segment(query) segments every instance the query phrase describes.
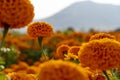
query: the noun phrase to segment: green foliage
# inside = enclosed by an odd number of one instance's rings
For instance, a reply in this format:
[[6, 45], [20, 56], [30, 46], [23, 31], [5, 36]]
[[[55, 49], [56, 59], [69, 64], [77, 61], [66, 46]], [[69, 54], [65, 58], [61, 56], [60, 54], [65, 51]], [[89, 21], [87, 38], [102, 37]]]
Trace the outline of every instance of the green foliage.
[[[42, 53], [41, 50], [27, 49], [22, 49], [20, 50], [21, 52], [20, 56], [22, 57], [23, 56], [24, 57], [22, 61], [24, 61], [31, 65], [36, 61], [39, 61], [39, 57], [40, 58]], [[33, 61], [30, 63], [27, 61], [29, 60]], [[20, 60], [21, 60], [21, 59], [20, 58]]]
[[0, 63], [4, 65], [5, 67], [9, 67], [11, 64], [16, 63], [17, 59], [17, 55], [18, 55], [17, 51], [13, 48], [1, 48], [0, 51], [0, 57], [1, 55]]
[[119, 80], [117, 77], [113, 77], [109, 80]]
[[117, 78], [120, 79], [120, 72], [117, 71], [119, 70], [115, 70], [114, 73]]
[[73, 28], [69, 28], [64, 31], [62, 32], [67, 35], [72, 35], [70, 34], [74, 33], [74, 29]]

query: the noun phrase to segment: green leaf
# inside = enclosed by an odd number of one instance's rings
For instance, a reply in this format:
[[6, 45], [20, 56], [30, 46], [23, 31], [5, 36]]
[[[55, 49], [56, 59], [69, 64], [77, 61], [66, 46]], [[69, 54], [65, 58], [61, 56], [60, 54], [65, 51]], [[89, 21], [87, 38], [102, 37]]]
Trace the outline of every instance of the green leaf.
[[113, 77], [109, 80], [119, 80], [117, 77]]

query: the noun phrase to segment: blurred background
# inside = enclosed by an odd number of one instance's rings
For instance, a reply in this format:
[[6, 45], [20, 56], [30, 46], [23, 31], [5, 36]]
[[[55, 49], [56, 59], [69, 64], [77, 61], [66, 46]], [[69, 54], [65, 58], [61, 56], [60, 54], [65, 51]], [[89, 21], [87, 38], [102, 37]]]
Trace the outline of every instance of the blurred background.
[[[120, 28], [120, 0], [31, 0], [32, 4], [34, 5], [35, 11], [35, 16], [33, 21], [45, 21], [53, 25], [55, 31], [60, 30], [64, 30], [68, 28], [72, 28], [77, 31], [89, 31], [91, 29], [102, 31], [108, 31], [115, 30]], [[20, 29], [20, 32], [25, 32], [26, 30], [26, 28], [22, 29]]]

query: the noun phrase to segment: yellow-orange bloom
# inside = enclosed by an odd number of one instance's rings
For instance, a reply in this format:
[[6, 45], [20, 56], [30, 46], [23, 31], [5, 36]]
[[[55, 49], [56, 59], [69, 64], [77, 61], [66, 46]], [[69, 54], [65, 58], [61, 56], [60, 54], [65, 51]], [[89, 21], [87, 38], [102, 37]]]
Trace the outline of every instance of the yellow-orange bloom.
[[36, 74], [38, 71], [38, 67], [35, 66], [31, 66], [27, 68], [26, 72], [29, 74]]
[[80, 62], [86, 66], [90, 67], [92, 69], [96, 69], [105, 70], [118, 67], [119, 66], [120, 58], [120, 43], [117, 41], [113, 39], [109, 39], [106, 38], [98, 40], [93, 40], [88, 43], [87, 43], [83, 45], [82, 46], [78, 54], [79, 60]]
[[80, 46], [82, 44], [80, 42], [74, 39], [71, 39], [67, 40], [69, 39], [65, 40], [67, 39], [61, 41], [57, 44], [58, 46], [63, 44], [65, 45], [74, 46]]
[[68, 49], [68, 53], [64, 55], [66, 57], [63, 59], [67, 60], [71, 60], [74, 59], [74, 60], [78, 59], [78, 53], [80, 49], [80, 46], [72, 46]]
[[9, 68], [5, 68], [3, 71], [6, 73], [14, 72], [13, 71], [13, 69]]
[[78, 55], [78, 51], [80, 50], [80, 46], [73, 46], [69, 48], [68, 53], [71, 53], [75, 55]]
[[34, 8], [30, 1], [31, 0], [0, 0], [0, 27], [4, 27], [6, 24], [10, 26], [10, 28], [19, 28], [24, 27], [29, 23], [31, 22], [34, 16]]
[[25, 70], [30, 66], [25, 62], [19, 61], [18, 66], [20, 66], [16, 69], [19, 70]]
[[57, 57], [61, 59], [64, 58], [64, 54], [67, 54], [70, 47], [67, 45], [63, 45], [65, 44], [58, 46], [57, 50], [56, 51]]
[[38, 79], [39, 80], [89, 80], [88, 75], [84, 70], [77, 65], [71, 62], [68, 62], [60, 60], [53, 60], [46, 62], [42, 64], [41, 63], [40, 70], [40, 71], [37, 77]]
[[89, 41], [93, 40], [97, 40], [105, 38], [114, 39], [115, 39], [115, 36], [112, 35], [107, 33], [98, 33], [90, 37]]
[[8, 73], [8, 76], [10, 76], [11, 80], [36, 80], [34, 75], [30, 74], [23, 73], [11, 72], [13, 73]]
[[63, 56], [65, 56], [64, 60], [69, 60], [74, 59], [74, 60], [78, 59], [78, 56], [71, 53], [68, 53]]
[[47, 37], [52, 35], [53, 34], [53, 30], [52, 25], [49, 24], [45, 22], [35, 22], [30, 24], [29, 23], [27, 31], [30, 36], [34, 38], [41, 37]]

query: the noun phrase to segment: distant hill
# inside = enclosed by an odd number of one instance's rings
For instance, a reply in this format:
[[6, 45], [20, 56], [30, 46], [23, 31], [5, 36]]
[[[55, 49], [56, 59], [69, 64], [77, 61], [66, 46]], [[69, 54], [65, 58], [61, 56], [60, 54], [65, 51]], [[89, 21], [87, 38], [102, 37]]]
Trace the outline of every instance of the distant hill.
[[54, 26], [55, 30], [62, 30], [67, 28], [68, 27], [74, 27], [75, 30], [83, 30], [81, 29], [86, 30], [84, 31], [91, 29], [89, 28], [93, 28], [97, 30], [112, 30], [118, 28], [119, 25], [120, 27], [120, 6], [117, 6], [109, 4], [102, 4], [96, 3], [89, 1], [85, 1], [81, 2], [78, 2], [71, 5], [63, 10], [52, 16], [51, 17], [40, 20], [36, 20], [39, 21], [46, 21], [50, 23]]

